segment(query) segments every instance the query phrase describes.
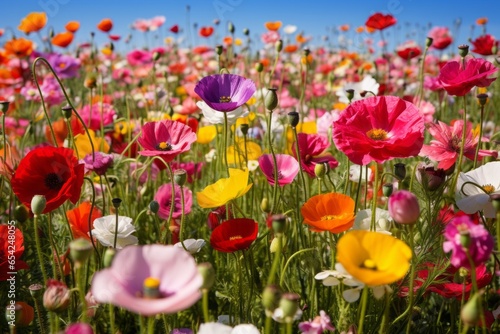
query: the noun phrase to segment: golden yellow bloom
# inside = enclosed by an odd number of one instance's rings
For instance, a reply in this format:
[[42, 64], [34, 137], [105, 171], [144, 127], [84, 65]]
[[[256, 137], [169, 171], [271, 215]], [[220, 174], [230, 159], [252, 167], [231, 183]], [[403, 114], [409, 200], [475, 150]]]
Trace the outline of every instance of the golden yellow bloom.
[[44, 28], [47, 22], [47, 16], [45, 12], [31, 12], [33, 13], [29, 13], [26, 17], [22, 19], [20, 24], [18, 27], [19, 30], [22, 31], [27, 34], [34, 32], [40, 31], [43, 27]]
[[392, 236], [375, 232], [359, 230], [354, 230], [346, 233], [339, 241], [337, 245], [337, 261], [342, 264], [347, 272], [355, 278], [369, 286], [376, 286], [390, 284], [395, 282], [403, 278], [409, 269], [412, 252], [409, 246], [402, 241]]
[[197, 142], [201, 144], [207, 144], [211, 142], [217, 135], [217, 130], [216, 125], [210, 125], [208, 126], [200, 127], [197, 132]]
[[230, 169], [229, 170], [229, 178], [223, 178], [208, 186], [202, 191], [197, 193], [196, 195], [199, 206], [203, 208], [216, 208], [224, 205], [230, 201], [240, 197], [247, 193], [252, 186], [252, 184], [248, 184], [249, 172], [248, 170]]
[[[244, 164], [245, 160], [245, 145], [243, 140], [239, 140], [235, 146], [228, 147], [227, 152], [227, 159], [229, 164], [237, 165]], [[256, 143], [251, 141], [247, 141], [247, 156], [248, 160], [257, 160], [262, 154], [262, 150], [260, 146]]]
[[[82, 159], [88, 154], [92, 153], [92, 150], [89, 138], [85, 132], [84, 134], [80, 134], [75, 137], [75, 144], [77, 148], [78, 154], [78, 159]], [[104, 139], [100, 137], [96, 137], [94, 131], [89, 129], [89, 133], [94, 147], [94, 150], [106, 153], [109, 152], [110, 147], [108, 143]]]

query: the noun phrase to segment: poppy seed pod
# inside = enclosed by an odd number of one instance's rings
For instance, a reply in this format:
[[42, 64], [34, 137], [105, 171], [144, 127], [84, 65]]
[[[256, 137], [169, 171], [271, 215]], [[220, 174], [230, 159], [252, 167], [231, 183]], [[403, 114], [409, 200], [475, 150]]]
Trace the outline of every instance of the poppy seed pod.
[[477, 97], [478, 101], [480, 105], [480, 106], [484, 106], [486, 103], [488, 99], [488, 95], [486, 94], [481, 94], [477, 95]]
[[290, 126], [292, 126], [294, 129], [298, 124], [300, 119], [299, 114], [298, 112], [294, 111], [288, 113], [288, 119]]
[[92, 253], [93, 248], [91, 242], [88, 240], [83, 238], [79, 238], [70, 242], [69, 246], [70, 252], [70, 257], [77, 267], [79, 267], [89, 258]]
[[280, 40], [276, 41], [275, 45], [275, 49], [277, 53], [280, 53], [282, 51], [283, 47], [283, 42], [280, 38]]
[[388, 207], [390, 216], [394, 219], [394, 221], [400, 224], [413, 224], [417, 222], [420, 215], [420, 209], [417, 197], [411, 192], [406, 190], [400, 190], [393, 193], [389, 198]]
[[9, 108], [10, 104], [10, 102], [8, 101], [0, 101], [0, 112], [6, 113]]
[[217, 45], [215, 49], [215, 50], [217, 54], [218, 55], [220, 56], [223, 52], [223, 46], [221, 45]]
[[62, 113], [64, 118], [66, 119], [70, 119], [72, 115], [73, 110], [71, 106], [66, 106], [62, 108]]
[[117, 209], [118, 208], [121, 206], [122, 200], [119, 198], [113, 198], [112, 201], [113, 207]]
[[186, 170], [182, 169], [177, 169], [179, 170], [175, 170], [173, 174], [174, 174], [174, 183], [180, 186], [184, 186], [186, 184], [187, 178], [187, 174]]
[[396, 163], [394, 166], [394, 174], [400, 179], [398, 180], [403, 180], [406, 176], [406, 165], [403, 163]]
[[43, 285], [42, 285], [38, 283], [34, 283], [36, 284], [31, 284], [28, 288], [32, 297], [36, 300], [37, 300], [41, 297], [44, 290]]
[[433, 42], [433, 38], [429, 37], [427, 37], [426, 40], [425, 44], [427, 48], [431, 46]]
[[459, 55], [463, 58], [467, 56], [469, 51], [469, 46], [465, 44], [463, 44], [458, 46], [459, 52], [458, 50]]
[[272, 111], [277, 107], [278, 103], [277, 88], [268, 88], [268, 92], [266, 93], [265, 100], [265, 105], [267, 110]]
[[347, 99], [350, 101], [353, 99], [354, 95], [354, 89], [346, 89], [346, 91], [345, 91]]
[[16, 206], [14, 210], [14, 218], [21, 223], [24, 223], [29, 217], [29, 212], [27, 208], [23, 204], [19, 204], [21, 205]]

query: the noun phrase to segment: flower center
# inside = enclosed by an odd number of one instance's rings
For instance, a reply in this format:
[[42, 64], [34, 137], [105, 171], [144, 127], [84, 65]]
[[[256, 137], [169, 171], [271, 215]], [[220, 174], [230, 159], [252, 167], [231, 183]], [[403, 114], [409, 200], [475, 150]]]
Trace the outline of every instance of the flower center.
[[160, 142], [160, 143], [156, 145], [156, 149], [160, 151], [170, 151], [172, 148], [171, 144], [166, 142]]
[[361, 266], [367, 269], [376, 270], [377, 268], [375, 261], [374, 261], [370, 259], [366, 259]]
[[277, 173], [278, 179], [280, 180], [284, 178], [283, 173], [282, 175], [282, 171], [279, 170]]
[[232, 101], [230, 96], [222, 96], [219, 98], [219, 102], [222, 103], [228, 103]]
[[160, 285], [160, 281], [158, 278], [152, 277], [148, 277], [144, 280], [143, 285], [143, 297], [149, 299], [155, 299], [159, 297], [160, 295], [159, 287]]
[[381, 129], [372, 129], [365, 133], [370, 138], [374, 140], [383, 140], [387, 139], [387, 133], [385, 130]]
[[241, 235], [237, 235], [235, 236], [231, 236], [229, 239], [230, 241], [235, 240], [242, 239], [242, 236]]
[[64, 63], [60, 63], [59, 66], [59, 68], [64, 69], [66, 66], [66, 64]]
[[63, 181], [63, 180], [58, 174], [54, 173], [50, 173], [46, 175], [45, 180], [45, 184], [49, 189], [54, 190], [59, 190], [62, 186], [64, 182]]
[[326, 215], [322, 217], [321, 216], [321, 220], [333, 220], [338, 219], [339, 216], [337, 215]]
[[458, 136], [453, 136], [450, 142], [451, 145], [451, 149], [457, 152], [461, 152], [460, 151], [461, 138], [456, 137]]
[[494, 192], [495, 191], [495, 187], [494, 186], [490, 184], [485, 184], [487, 185], [483, 185], [482, 188], [487, 194], [490, 194]]

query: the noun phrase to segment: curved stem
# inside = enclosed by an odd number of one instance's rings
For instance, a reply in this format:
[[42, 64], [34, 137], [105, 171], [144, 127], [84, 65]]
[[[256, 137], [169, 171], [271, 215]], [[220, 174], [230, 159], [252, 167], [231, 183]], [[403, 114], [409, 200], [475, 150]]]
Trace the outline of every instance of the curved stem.
[[479, 132], [478, 141], [475, 152], [473, 168], [474, 169], [476, 168], [478, 157], [479, 151], [481, 147], [483, 130], [483, 126], [484, 110], [484, 105], [481, 105], [480, 112]]
[[281, 269], [280, 282], [280, 287], [283, 283], [283, 278], [284, 280], [286, 270], [292, 259], [301, 254], [306, 252], [315, 250], [315, 248], [306, 248], [308, 249], [303, 249], [294, 253], [293, 255], [289, 257], [282, 270]]

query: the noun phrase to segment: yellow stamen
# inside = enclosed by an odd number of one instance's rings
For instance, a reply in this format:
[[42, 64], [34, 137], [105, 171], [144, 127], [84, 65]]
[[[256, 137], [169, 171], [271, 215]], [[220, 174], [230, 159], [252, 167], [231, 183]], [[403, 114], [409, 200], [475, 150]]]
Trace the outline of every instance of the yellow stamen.
[[160, 280], [158, 278], [152, 277], [147, 277], [144, 281], [143, 286], [150, 289], [158, 289], [160, 284]]
[[485, 185], [482, 186], [482, 187], [484, 191], [488, 194], [490, 194], [494, 192], [495, 191], [495, 187], [493, 185], [489, 184]]
[[59, 68], [64, 69], [66, 66], [66, 64], [64, 63], [60, 63], [59, 66]]
[[367, 132], [366, 133], [367, 136], [374, 140], [383, 140], [387, 139], [387, 133], [385, 130], [381, 129], [372, 129]]
[[370, 259], [366, 259], [363, 263], [363, 267], [367, 269], [371, 269], [376, 270], [376, 266], [377, 267], [375, 262], [374, 261]]
[[240, 235], [235, 235], [237, 236], [233, 236], [228, 239], [232, 241], [233, 240], [242, 239], [242, 236]]
[[169, 143], [165, 142], [161, 142], [155, 147], [159, 150], [162, 151], [168, 151], [172, 149], [172, 147]]
[[336, 215], [326, 215], [322, 217], [321, 216], [321, 220], [333, 220], [338, 219], [338, 216]]

